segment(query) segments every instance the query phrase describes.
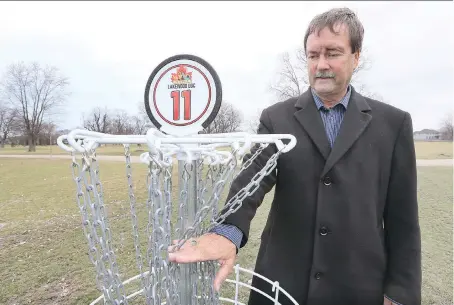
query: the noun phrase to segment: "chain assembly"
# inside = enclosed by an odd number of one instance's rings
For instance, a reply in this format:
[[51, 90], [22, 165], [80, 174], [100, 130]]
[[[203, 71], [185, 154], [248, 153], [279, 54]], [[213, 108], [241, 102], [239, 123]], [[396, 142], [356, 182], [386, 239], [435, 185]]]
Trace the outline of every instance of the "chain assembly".
[[82, 222], [85, 236], [88, 242], [89, 247], [88, 251], [90, 259], [96, 269], [97, 273], [96, 279], [98, 286], [103, 293], [105, 301], [111, 304], [128, 304], [125, 293], [119, 274], [115, 254], [113, 250], [111, 233], [106, 215], [104, 203], [102, 185], [99, 178], [99, 170], [95, 151], [91, 151], [82, 156], [82, 167], [77, 161], [73, 152], [72, 159], [73, 178], [76, 184], [76, 189], [77, 201], [82, 218]]
[[[141, 285], [141, 293], [147, 305], [169, 304], [174, 305], [220, 305], [219, 296], [212, 285], [217, 271], [217, 262], [209, 261], [187, 264], [176, 264], [169, 261], [169, 252], [176, 251], [191, 240], [209, 232], [242, 206], [244, 200], [256, 192], [264, 178], [276, 169], [278, 158], [288, 150], [288, 146], [278, 141], [260, 141], [264, 137], [255, 139], [256, 144], [248, 155], [247, 160], [240, 165], [239, 161], [244, 156], [246, 147], [240, 145], [240, 140], [206, 144], [202, 146], [202, 137], [197, 145], [188, 145], [165, 143], [166, 137], [146, 141], [150, 149], [140, 156], [141, 163], [147, 165], [145, 215], [140, 219], [138, 215], [138, 202], [134, 187], [132, 158], [130, 144], [123, 140], [126, 180], [128, 191], [133, 251]], [[110, 225], [108, 220], [96, 149], [104, 138], [86, 137], [72, 140], [74, 148], [62, 146], [72, 154], [72, 173], [76, 186], [76, 200], [81, 214], [84, 233], [88, 244], [88, 255], [95, 268], [98, 288], [102, 291], [105, 304], [129, 304], [121, 278], [112, 241]], [[270, 144], [276, 144], [271, 155], [262, 169], [255, 171], [251, 181], [227, 201], [220, 210], [224, 191], [243, 171], [247, 170]], [[141, 219], [147, 223], [143, 224], [147, 242], [140, 241]], [[177, 161], [178, 169], [175, 174], [174, 168]], [[80, 152], [80, 161], [76, 156]]]

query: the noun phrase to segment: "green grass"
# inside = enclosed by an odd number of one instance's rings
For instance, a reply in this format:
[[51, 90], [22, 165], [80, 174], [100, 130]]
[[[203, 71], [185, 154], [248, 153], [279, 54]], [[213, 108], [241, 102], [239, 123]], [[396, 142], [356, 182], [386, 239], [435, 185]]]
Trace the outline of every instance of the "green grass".
[[[94, 270], [87, 254], [87, 244], [82, 232], [80, 215], [75, 199], [75, 185], [72, 179], [69, 160], [25, 159], [0, 159], [0, 264], [0, 304], [87, 304], [100, 294], [96, 287]], [[421, 167], [419, 171], [419, 189], [420, 213], [423, 243], [423, 304], [452, 305], [452, 168], [439, 168]], [[130, 211], [124, 164], [120, 162], [101, 162], [100, 173], [105, 195], [105, 200], [112, 229], [113, 241], [119, 263], [121, 276], [125, 279], [137, 273], [131, 231]], [[272, 194], [268, 194], [252, 223], [249, 243], [240, 251], [237, 262], [244, 268], [253, 269], [260, 240], [260, 234], [266, 220]], [[134, 185], [137, 197], [137, 207], [141, 232], [144, 232], [146, 185], [146, 167], [142, 164], [133, 164]], [[222, 289], [222, 296], [233, 296], [233, 289], [226, 282]], [[243, 289], [241, 295], [244, 301], [247, 296], [247, 291]], [[174, 188], [178, 188], [178, 179], [174, 179]]]

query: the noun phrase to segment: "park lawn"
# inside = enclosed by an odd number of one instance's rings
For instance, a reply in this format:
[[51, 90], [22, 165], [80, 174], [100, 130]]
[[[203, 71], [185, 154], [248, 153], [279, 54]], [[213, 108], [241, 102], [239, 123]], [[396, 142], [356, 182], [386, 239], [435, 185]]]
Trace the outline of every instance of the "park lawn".
[[453, 159], [453, 142], [446, 142], [442, 141], [438, 142], [422, 141], [415, 141], [415, 145], [416, 155], [417, 159]]
[[[17, 146], [13, 147], [9, 146], [5, 146], [4, 148], [0, 148], [0, 154], [19, 155], [65, 155], [69, 153], [61, 148], [57, 145], [48, 145], [44, 146], [36, 146], [36, 152], [28, 152], [28, 146]], [[124, 155], [125, 153], [123, 145], [117, 144], [111, 144], [107, 145], [103, 145], [96, 150], [99, 155], [114, 155], [112, 156]], [[130, 151], [132, 156], [138, 156], [146, 150], [148, 146], [144, 145], [140, 147], [134, 144], [130, 146]]]
[[[435, 142], [415, 141], [416, 155], [417, 159], [453, 159], [453, 142]], [[6, 146], [0, 149], [0, 154], [27, 155], [35, 155], [33, 154], [42, 155], [63, 155], [68, 153], [56, 145], [50, 146], [36, 146], [36, 152], [28, 152], [28, 146], [14, 146], [16, 147]], [[117, 156], [124, 155], [124, 149], [122, 145], [109, 145], [100, 146], [97, 150], [98, 155], [112, 155]], [[142, 153], [147, 150], [147, 146], [143, 145], [140, 147], [136, 145], [131, 145], [130, 150], [132, 156], [138, 156]]]
[[[87, 304], [99, 295], [96, 287], [93, 267], [87, 256], [87, 245], [82, 233], [79, 211], [75, 199], [75, 186], [71, 176], [70, 160], [24, 159], [0, 159], [0, 241], [0, 304]], [[452, 305], [452, 168], [420, 167], [419, 172], [419, 193], [423, 251], [423, 304]], [[113, 233], [113, 241], [123, 280], [137, 274], [131, 230], [130, 210], [124, 164], [119, 162], [101, 162], [100, 167], [100, 174]], [[259, 239], [269, 210], [272, 193], [269, 193], [252, 223], [249, 243], [239, 253], [238, 262], [242, 267], [253, 269], [260, 240]], [[146, 178], [146, 166], [142, 164], [133, 164], [133, 174], [137, 199], [137, 209], [142, 232], [146, 215], [144, 207]], [[233, 288], [225, 283], [222, 289], [222, 296], [233, 296]], [[247, 291], [241, 290], [242, 302], [246, 301]], [[174, 188], [178, 187], [178, 179], [174, 179]], [[177, 199], [176, 192], [172, 196]]]

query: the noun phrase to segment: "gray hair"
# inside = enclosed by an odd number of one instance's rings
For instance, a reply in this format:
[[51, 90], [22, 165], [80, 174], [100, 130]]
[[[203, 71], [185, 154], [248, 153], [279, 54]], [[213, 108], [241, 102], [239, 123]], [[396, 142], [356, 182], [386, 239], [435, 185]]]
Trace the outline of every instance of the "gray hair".
[[306, 47], [308, 36], [316, 31], [317, 31], [317, 35], [323, 28], [328, 27], [331, 31], [331, 32], [335, 33], [334, 26], [338, 24], [345, 24], [348, 28], [351, 50], [352, 48], [352, 53], [362, 50], [362, 46], [364, 35], [364, 29], [362, 24], [357, 17], [355, 13], [351, 10], [347, 8], [335, 8], [320, 14], [314, 17], [310, 23], [305, 34], [304, 41], [304, 49], [306, 53]]

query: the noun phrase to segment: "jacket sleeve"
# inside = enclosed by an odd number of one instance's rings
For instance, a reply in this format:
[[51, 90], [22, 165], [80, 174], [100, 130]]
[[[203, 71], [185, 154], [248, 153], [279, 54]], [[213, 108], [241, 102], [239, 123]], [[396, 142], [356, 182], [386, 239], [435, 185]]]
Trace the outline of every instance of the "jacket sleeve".
[[384, 227], [387, 256], [387, 270], [384, 294], [398, 304], [411, 305], [421, 305], [421, 246], [420, 229], [418, 215], [417, 188], [417, 171], [412, 122], [410, 115], [405, 113], [394, 148], [390, 178], [384, 215]]
[[[258, 188], [253, 194], [245, 198], [240, 208], [225, 219], [224, 224], [227, 224], [235, 226], [242, 231], [242, 239], [240, 244], [240, 248], [244, 247], [248, 240], [250, 227], [250, 224], [265, 195], [272, 189], [276, 182], [276, 168], [261, 180]], [[262, 169], [273, 154], [277, 152], [276, 145], [274, 144], [269, 144], [254, 160], [249, 167], [241, 172], [232, 183], [227, 198], [227, 202], [241, 190], [249, 184], [256, 173], [257, 173]], [[273, 133], [269, 117], [266, 108], [261, 115], [257, 133], [260, 134], [269, 134]], [[243, 163], [250, 159], [259, 146], [255, 145], [251, 148], [251, 152], [245, 155], [243, 159]]]

